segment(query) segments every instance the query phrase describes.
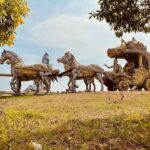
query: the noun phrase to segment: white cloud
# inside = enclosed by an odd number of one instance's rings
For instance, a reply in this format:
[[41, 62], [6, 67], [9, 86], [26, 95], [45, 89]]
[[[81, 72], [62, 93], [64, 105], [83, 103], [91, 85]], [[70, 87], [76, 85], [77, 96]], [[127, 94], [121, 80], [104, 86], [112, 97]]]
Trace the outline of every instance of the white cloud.
[[110, 46], [117, 44], [118, 39], [115, 39], [114, 33], [111, 32], [106, 23], [100, 23], [96, 21], [88, 19], [88, 16], [81, 16], [83, 17], [76, 16], [62, 15], [55, 18], [50, 19], [35, 26], [28, 31], [29, 32], [31, 33], [31, 38], [32, 42], [45, 46], [49, 48], [53, 47], [59, 49], [66, 51], [71, 51], [76, 55], [80, 54], [79, 60], [88, 60], [93, 58], [100, 59], [101, 55], [105, 55], [108, 47], [108, 42]]
[[[110, 29], [109, 25], [104, 22], [100, 23], [97, 21], [88, 19], [88, 16], [77, 16], [65, 15], [61, 15], [54, 18], [49, 19], [41, 23], [36, 25], [27, 32], [31, 32], [31, 39], [34, 43], [42, 45], [49, 48], [53, 47], [57, 49], [60, 49], [64, 51], [68, 51], [68, 50], [72, 52], [77, 56], [80, 61], [89, 61], [95, 59], [95, 60], [99, 60], [101, 62], [108, 61], [106, 53], [107, 49], [111, 47], [114, 47], [120, 44], [120, 39], [116, 38], [114, 34]], [[126, 40], [129, 40], [134, 36], [139, 40], [143, 41], [148, 47], [149, 49], [148, 35], [142, 34], [127, 34], [124, 36]]]

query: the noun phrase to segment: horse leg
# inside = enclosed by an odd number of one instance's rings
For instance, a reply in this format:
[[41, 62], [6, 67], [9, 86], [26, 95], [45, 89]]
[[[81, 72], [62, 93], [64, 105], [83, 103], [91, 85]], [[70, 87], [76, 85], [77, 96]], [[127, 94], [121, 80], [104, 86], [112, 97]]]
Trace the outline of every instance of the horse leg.
[[96, 86], [95, 81], [93, 76], [91, 79], [91, 84], [93, 85], [93, 89], [95, 90], [92, 91], [96, 92]]
[[18, 96], [21, 95], [20, 91], [21, 87], [21, 83], [20, 79], [16, 79], [16, 93], [14, 93]]
[[71, 90], [70, 86], [72, 79], [73, 78], [69, 77], [68, 88], [66, 91], [70, 91]]
[[102, 74], [97, 74], [97, 78], [101, 84], [101, 91], [105, 90], [104, 89], [104, 86], [102, 76]]
[[49, 84], [49, 91], [51, 91], [51, 79], [48, 80]]
[[50, 90], [50, 83], [48, 78], [44, 77], [45, 74], [43, 72], [39, 72], [39, 73], [41, 80], [45, 86], [46, 90], [46, 94], [45, 92], [46, 96], [49, 92]]
[[76, 92], [76, 88], [78, 88], [78, 86], [76, 84], [76, 76], [74, 76], [72, 80], [72, 92]]
[[16, 89], [16, 82], [17, 76], [15, 71], [14, 70], [13, 68], [11, 72], [13, 76], [13, 77], [10, 83], [11, 89], [15, 94], [17, 90]]
[[36, 90], [34, 94], [34, 95], [38, 95], [39, 91], [39, 85], [40, 85], [39, 81], [36, 80], [34, 81], [36, 86]]
[[91, 82], [89, 82], [89, 92], [91, 92]]
[[76, 84], [76, 78], [75, 76], [72, 80], [72, 83], [75, 88], [79, 88], [78, 87]]
[[73, 82], [72, 85], [71, 91], [74, 93], [76, 93], [76, 86], [74, 86]]
[[84, 78], [84, 82], [86, 86], [86, 91], [87, 93], [89, 89], [88, 88], [88, 83], [87, 78]]
[[45, 85], [46, 91], [45, 95], [47, 95], [48, 94], [50, 90], [50, 86], [48, 85], [50, 85], [48, 79], [43, 79], [43, 84]]
[[74, 88], [78, 88], [77, 84], [76, 86], [76, 81], [79, 74], [80, 73], [79, 70], [75, 69], [72, 71], [73, 78], [72, 76], [72, 83], [74, 87]]
[[16, 90], [16, 79], [12, 84], [12, 86], [15, 92]]
[[96, 86], [94, 82], [92, 83], [94, 88], [94, 92], [96, 92]]
[[10, 83], [11, 89], [13, 92], [16, 92], [15, 83], [16, 85], [16, 79], [17, 78], [13, 77]]
[[76, 92], [76, 88], [78, 88], [77, 84], [76, 86], [76, 80], [77, 76], [78, 75], [74, 74], [71, 80], [72, 86], [71, 87], [71, 91], [75, 93]]
[[21, 93], [20, 94], [21, 91], [21, 81], [19, 81], [19, 88], [18, 91], [20, 95]]

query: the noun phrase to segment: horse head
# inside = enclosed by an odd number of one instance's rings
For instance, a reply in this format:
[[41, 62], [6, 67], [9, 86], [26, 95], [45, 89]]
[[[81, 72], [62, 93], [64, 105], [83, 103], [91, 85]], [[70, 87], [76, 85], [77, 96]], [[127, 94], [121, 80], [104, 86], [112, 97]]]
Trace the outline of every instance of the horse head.
[[58, 63], [61, 63], [65, 65], [67, 61], [66, 62], [66, 57], [64, 56], [62, 57], [57, 59]]
[[[4, 64], [5, 62], [9, 62], [9, 64], [14, 64], [14, 61], [15, 63], [18, 63], [18, 62], [23, 63], [22, 59], [20, 57], [17, 56], [17, 54], [14, 53], [14, 52], [8, 51], [4, 49], [4, 51], [2, 52], [2, 54], [1, 53], [0, 64]], [[8, 64], [8, 63], [7, 64]]]
[[4, 48], [4, 50], [1, 55], [0, 62], [0, 64], [4, 64], [5, 61], [9, 60], [9, 56], [6, 50]]
[[64, 56], [56, 60], [60, 63], [63, 63], [65, 65], [72, 65], [72, 64], [75, 60], [75, 58], [72, 53], [68, 52], [66, 52]]
[[73, 54], [69, 52], [66, 52], [63, 57], [62, 57], [58, 59], [57, 58], [58, 63], [62, 63], [64, 65], [64, 69], [67, 70], [71, 68], [76, 67], [74, 66], [78, 63], [77, 62]]

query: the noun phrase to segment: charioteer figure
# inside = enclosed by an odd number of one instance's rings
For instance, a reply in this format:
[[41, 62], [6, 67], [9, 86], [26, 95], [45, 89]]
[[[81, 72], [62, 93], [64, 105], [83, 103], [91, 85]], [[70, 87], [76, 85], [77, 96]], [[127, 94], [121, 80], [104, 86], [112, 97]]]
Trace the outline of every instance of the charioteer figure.
[[130, 75], [132, 75], [134, 72], [135, 66], [134, 61], [131, 60], [129, 61], [125, 64], [123, 71], [124, 69], [124, 73], [125, 72]]
[[103, 65], [110, 69], [114, 68], [113, 69], [114, 73], [121, 73], [122, 71], [122, 67], [119, 63], [118, 65], [118, 61], [116, 57], [114, 60], [114, 64], [111, 66], [106, 65], [108, 64]]

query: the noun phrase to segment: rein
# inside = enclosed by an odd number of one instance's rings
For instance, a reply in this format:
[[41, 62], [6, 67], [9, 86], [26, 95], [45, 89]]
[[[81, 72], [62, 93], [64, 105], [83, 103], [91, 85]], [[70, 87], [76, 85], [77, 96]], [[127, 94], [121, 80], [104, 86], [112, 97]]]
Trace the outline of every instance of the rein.
[[61, 77], [65, 74], [70, 72], [75, 68], [72, 68], [68, 70], [59, 74], [58, 76]]
[[61, 77], [65, 74], [70, 72], [75, 68], [72, 68], [68, 70], [59, 74], [54, 74], [44, 75], [47, 77], [57, 77], [55, 76]]

